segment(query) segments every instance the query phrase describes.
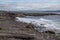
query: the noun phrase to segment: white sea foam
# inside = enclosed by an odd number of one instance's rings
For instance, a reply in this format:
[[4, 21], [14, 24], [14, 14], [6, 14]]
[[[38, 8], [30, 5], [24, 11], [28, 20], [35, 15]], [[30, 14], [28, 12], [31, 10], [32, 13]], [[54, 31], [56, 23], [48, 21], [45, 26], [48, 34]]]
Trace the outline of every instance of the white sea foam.
[[47, 31], [47, 30], [54, 31], [56, 33], [60, 33], [60, 27], [58, 27], [58, 24], [51, 20], [45, 19], [43, 18], [37, 19], [25, 18], [16, 17], [17, 20], [15, 21], [19, 21], [27, 23], [31, 23], [36, 27], [34, 28], [40, 32]]

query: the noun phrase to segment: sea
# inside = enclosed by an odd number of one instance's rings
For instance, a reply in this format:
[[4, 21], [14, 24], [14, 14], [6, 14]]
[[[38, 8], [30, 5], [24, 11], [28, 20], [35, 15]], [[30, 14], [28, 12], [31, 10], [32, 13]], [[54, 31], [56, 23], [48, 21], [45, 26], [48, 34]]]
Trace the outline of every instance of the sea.
[[30, 23], [34, 25], [34, 29], [35, 29], [40, 32], [48, 31], [52, 31], [56, 33], [60, 33], [60, 15], [48, 15], [46, 16], [30, 16], [20, 17], [16, 17], [16, 21], [22, 21], [20, 22]]

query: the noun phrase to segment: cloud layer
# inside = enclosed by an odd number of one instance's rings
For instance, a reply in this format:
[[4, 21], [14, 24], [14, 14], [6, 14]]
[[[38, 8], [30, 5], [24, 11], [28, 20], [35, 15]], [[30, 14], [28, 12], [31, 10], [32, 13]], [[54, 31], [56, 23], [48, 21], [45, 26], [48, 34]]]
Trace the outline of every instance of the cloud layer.
[[16, 1], [12, 0], [0, 0], [0, 10], [31, 10], [31, 9], [35, 10], [33, 9], [38, 10], [42, 10], [40, 9], [49, 10], [49, 9], [53, 10], [58, 9], [56, 10], [60, 9], [60, 1], [58, 0], [30, 0], [32, 1], [24, 0], [14, 0]]

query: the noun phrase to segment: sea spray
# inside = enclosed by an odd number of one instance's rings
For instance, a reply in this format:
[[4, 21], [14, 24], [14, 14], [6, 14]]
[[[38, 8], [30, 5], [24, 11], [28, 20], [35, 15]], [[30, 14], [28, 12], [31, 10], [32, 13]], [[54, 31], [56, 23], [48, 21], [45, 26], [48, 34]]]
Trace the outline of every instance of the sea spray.
[[52, 31], [54, 31], [56, 33], [60, 33], [60, 28], [58, 28], [56, 23], [54, 21], [42, 18], [38, 19], [25, 18], [17, 17], [16, 16], [16, 21], [19, 21], [27, 23], [32, 23], [35, 27], [34, 28], [40, 32], [49, 31], [47, 30]]

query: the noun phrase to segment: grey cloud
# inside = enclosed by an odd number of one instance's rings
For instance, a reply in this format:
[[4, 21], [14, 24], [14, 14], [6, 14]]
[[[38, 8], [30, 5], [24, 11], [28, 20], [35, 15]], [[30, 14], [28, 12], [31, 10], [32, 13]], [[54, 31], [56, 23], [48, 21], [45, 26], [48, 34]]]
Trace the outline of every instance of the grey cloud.
[[23, 10], [27, 9], [25, 10], [34, 9], [41, 9], [39, 8], [46, 9], [44, 8], [49, 9], [60, 9], [60, 4], [56, 4], [44, 3], [43, 4], [37, 3], [27, 3], [29, 4], [25, 3], [17, 3], [15, 4], [0, 4], [0, 9], [3, 10], [13, 10], [11, 9], [16, 10]]

